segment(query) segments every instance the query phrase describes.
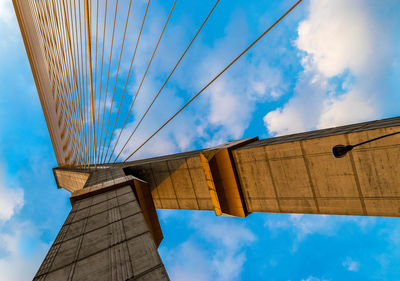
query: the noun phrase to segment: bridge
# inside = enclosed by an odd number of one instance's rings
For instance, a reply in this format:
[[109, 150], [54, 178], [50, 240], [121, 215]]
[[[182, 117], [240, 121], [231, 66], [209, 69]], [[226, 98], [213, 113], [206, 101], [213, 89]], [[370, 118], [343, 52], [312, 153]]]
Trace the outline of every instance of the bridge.
[[[134, 155], [185, 109], [216, 80], [293, 10], [301, 1], [297, 1], [280, 17], [197, 92], [158, 129], [131, 151], [129, 144], [153, 105], [219, 3], [216, 1], [175, 65], [171, 66], [171, 72], [126, 139], [121, 138], [146, 76], [174, 9], [176, 1], [171, 2], [171, 7], [143, 76], [132, 100], [125, 94], [150, 2], [144, 8], [135, 47], [130, 52], [130, 68], [127, 76], [122, 78], [119, 72], [133, 1], [120, 4], [95, 1], [35, 0], [13, 0], [15, 10], [58, 164], [53, 170], [57, 186], [70, 191], [72, 210], [33, 280], [170, 280], [156, 249], [164, 238], [155, 209], [212, 210], [218, 216], [230, 216], [245, 217], [255, 212], [383, 216], [400, 217], [399, 135], [395, 135], [356, 147], [343, 158], [333, 158], [331, 151], [336, 144], [353, 145], [375, 138], [400, 132], [400, 117], [386, 119], [260, 140], [256, 137], [228, 142], [215, 147], [146, 159], [133, 160]], [[119, 42], [114, 42], [115, 24], [122, 20], [123, 32]], [[114, 81], [110, 80], [110, 69], [117, 69]], [[118, 15], [118, 9], [123, 10], [123, 16]]]

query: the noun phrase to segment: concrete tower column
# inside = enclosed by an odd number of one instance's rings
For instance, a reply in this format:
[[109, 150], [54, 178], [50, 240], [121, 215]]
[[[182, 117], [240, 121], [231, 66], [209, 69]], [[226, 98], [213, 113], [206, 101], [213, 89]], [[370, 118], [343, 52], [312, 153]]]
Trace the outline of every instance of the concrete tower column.
[[154, 239], [156, 235], [153, 227], [148, 225], [145, 212], [149, 213], [145, 204], [139, 202], [143, 194], [138, 188], [142, 182], [128, 175], [120, 180], [114, 180], [86, 188], [81, 192], [72, 196], [71, 201], [73, 206], [66, 220], [33, 280], [37, 281], [89, 280], [169, 280], [168, 276], [158, 253], [156, 243], [159, 244], [160, 240]]

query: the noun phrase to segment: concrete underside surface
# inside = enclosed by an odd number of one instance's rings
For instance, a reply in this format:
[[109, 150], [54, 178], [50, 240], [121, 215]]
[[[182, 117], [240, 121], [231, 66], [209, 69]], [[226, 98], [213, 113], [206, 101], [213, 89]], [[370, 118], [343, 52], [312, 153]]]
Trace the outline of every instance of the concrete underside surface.
[[[163, 209], [211, 210], [216, 211], [226, 203], [232, 203], [231, 206], [243, 206], [245, 216], [252, 212], [297, 213], [400, 217], [400, 134], [369, 143], [355, 148], [343, 158], [335, 159], [331, 153], [332, 146], [354, 144], [388, 134], [400, 131], [400, 117], [392, 118], [302, 133], [256, 141], [238, 146], [232, 142], [213, 148], [157, 157], [124, 163], [107, 164], [94, 171], [60, 168], [54, 169], [58, 185], [72, 192], [104, 179], [119, 177], [125, 173], [144, 180], [150, 185], [153, 201], [156, 208]], [[209, 159], [208, 168], [212, 171], [206, 171], [202, 155], [218, 152], [216, 156], [228, 147], [229, 157], [221, 158], [216, 167], [212, 165], [213, 159]], [[228, 196], [237, 193], [235, 189], [239, 191], [240, 197]], [[232, 208], [228, 208], [228, 214], [235, 215]], [[218, 196], [213, 196], [212, 188], [215, 188]]]
[[144, 218], [144, 216], [131, 186], [127, 185], [85, 198], [75, 202], [72, 209], [42, 264], [33, 280], [38, 281], [94, 280], [98, 281], [105, 280], [144, 280], [148, 281], [157, 280], [169, 280], [168, 276], [158, 253], [157, 248]]
[[[231, 150], [231, 157], [247, 212], [298, 213], [400, 217], [400, 134], [392, 136], [354, 148], [349, 154], [337, 160], [331, 154], [332, 147], [338, 144], [354, 144], [384, 135], [400, 131], [400, 117], [392, 118], [309, 132], [256, 141]], [[169, 209], [215, 210], [212, 201], [200, 157], [203, 150], [123, 163], [131, 169], [131, 174], [146, 181], [151, 185], [153, 198], [156, 208]]]

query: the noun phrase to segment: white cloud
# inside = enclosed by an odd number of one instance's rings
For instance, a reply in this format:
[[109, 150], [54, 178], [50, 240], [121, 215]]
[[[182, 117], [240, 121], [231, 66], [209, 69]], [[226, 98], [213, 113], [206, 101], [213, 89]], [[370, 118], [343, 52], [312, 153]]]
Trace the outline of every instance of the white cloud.
[[[244, 131], [249, 125], [256, 107], [257, 103], [262, 103], [268, 100], [274, 100], [283, 95], [286, 89], [286, 85], [280, 69], [270, 66], [270, 61], [265, 51], [265, 42], [260, 42], [258, 47], [250, 52], [251, 56], [244, 56], [238, 61], [217, 80], [207, 90], [203, 98], [209, 105], [209, 111], [205, 112], [209, 127], [217, 129], [210, 143], [221, 142], [234, 138], [239, 138], [243, 135]], [[197, 82], [199, 88], [203, 86], [226, 65], [244, 49], [250, 40], [248, 39], [250, 33], [246, 24], [245, 15], [239, 12], [233, 15], [231, 21], [225, 31], [225, 36], [215, 43], [212, 47], [212, 52], [205, 57], [195, 75]]]
[[18, 188], [10, 188], [6, 186], [6, 181], [2, 173], [0, 173], [0, 262], [0, 281], [19, 281], [32, 279], [40, 264], [49, 246], [41, 241], [39, 233], [36, 232], [36, 227], [28, 221], [22, 221], [14, 216], [18, 213], [24, 204], [24, 193], [22, 189]]
[[[247, 228], [239, 223], [235, 223], [223, 218], [208, 218], [199, 214], [191, 215], [190, 222], [190, 227], [196, 231], [194, 236], [191, 237], [186, 241], [171, 249], [162, 248], [161, 252], [165, 258], [164, 261], [169, 271], [171, 280], [188, 280], [195, 281], [200, 280], [204, 281], [213, 280], [223, 281], [232, 280], [238, 280], [246, 262], [246, 247], [256, 241], [255, 235]], [[206, 252], [203, 245], [209, 245]]]
[[16, 281], [31, 280], [38, 269], [43, 258], [48, 250], [49, 246], [41, 241], [38, 233], [35, 233], [35, 226], [29, 223], [19, 223], [14, 220], [6, 226], [0, 227], [0, 251], [2, 254], [0, 257], [0, 281]]
[[300, 243], [305, 240], [311, 235], [319, 234], [320, 235], [332, 236], [335, 235], [337, 230], [347, 218], [343, 217], [334, 217], [326, 215], [313, 215], [291, 214], [286, 215], [272, 216], [267, 216], [267, 219], [264, 225], [266, 226], [273, 236], [278, 236], [283, 231], [291, 231], [295, 234], [295, 239], [293, 240], [292, 249], [293, 253], [297, 251]]
[[[157, 153], [174, 152], [188, 149], [195, 144], [202, 146], [213, 146], [234, 139], [242, 137], [245, 130], [249, 125], [257, 104], [270, 100], [276, 100], [284, 94], [286, 87], [281, 71], [271, 66], [261, 42], [258, 49], [253, 50], [250, 56], [241, 58], [237, 63], [217, 80], [208, 89], [157, 136], [157, 145], [147, 144], [143, 149], [148, 151], [138, 153], [138, 157], [150, 156]], [[191, 49], [185, 57], [154, 105], [145, 121], [141, 126], [141, 133], [137, 132], [136, 141], [132, 140], [124, 154], [131, 152], [141, 143], [137, 140], [143, 140], [153, 132], [216, 75], [236, 56], [244, 49], [250, 40], [246, 17], [240, 10], [233, 13], [219, 38], [209, 42], [201, 36], [197, 38]], [[178, 59], [195, 32], [195, 27], [199, 24], [189, 25], [184, 24], [176, 25], [172, 23], [167, 27], [166, 33], [161, 43], [133, 108], [133, 120], [128, 124], [126, 129], [119, 142], [123, 144], [130, 134], [144, 111]], [[149, 23], [144, 30], [133, 69], [133, 81], [129, 84], [130, 103], [135, 95], [155, 43], [155, 39], [161, 30], [162, 20]], [[161, 145], [165, 146], [163, 150], [155, 151]], [[119, 134], [114, 134], [114, 142]], [[207, 32], [207, 24], [203, 33]]]
[[268, 215], [264, 225], [270, 232], [273, 237], [279, 237], [280, 234], [284, 232], [291, 231], [294, 235], [292, 247], [292, 252], [296, 252], [302, 242], [314, 235], [335, 236], [341, 228], [354, 225], [363, 232], [368, 230], [375, 226], [376, 218], [372, 217], [343, 216], [325, 215], [283, 214], [278, 215]]
[[19, 189], [13, 190], [15, 189], [9, 189], [5, 187], [0, 185], [0, 220], [6, 221], [10, 219], [16, 212], [22, 208], [24, 202], [23, 197], [23, 190]]
[[295, 90], [295, 95], [287, 102], [283, 108], [278, 108], [275, 110], [268, 113], [263, 120], [269, 132], [280, 135], [305, 131], [315, 128], [322, 110], [321, 104], [324, 102], [324, 93], [328, 90], [328, 85], [326, 79], [310, 70], [307, 70], [302, 73], [298, 79]]
[[174, 263], [168, 271], [170, 276], [171, 280], [180, 281], [204, 281], [213, 280], [212, 277], [213, 274], [210, 269], [209, 264], [209, 258], [207, 252], [197, 246], [196, 243], [190, 242], [184, 242], [174, 249], [167, 253], [176, 261], [180, 261]]
[[[176, 147], [173, 141], [169, 136], [161, 133], [158, 137], [153, 139], [135, 154], [136, 159], [160, 155], [168, 154], [176, 151]], [[134, 137], [129, 141], [125, 148], [120, 155], [119, 159], [123, 160], [130, 156], [131, 153], [133, 152], [151, 135], [152, 131], [150, 128], [145, 128], [135, 133]], [[121, 135], [120, 140], [117, 145], [115, 151], [114, 155], [117, 156], [125, 144], [135, 127], [133, 123], [129, 123]], [[115, 131], [115, 136], [111, 145], [111, 149], [113, 148], [117, 137], [120, 133], [120, 129]]]
[[192, 225], [196, 227], [198, 231], [200, 231], [205, 238], [216, 243], [216, 245], [219, 245], [212, 259], [212, 265], [218, 276], [217, 280], [234, 280], [239, 277], [244, 265], [246, 258], [245, 252], [243, 251], [243, 247], [250, 244], [256, 240], [255, 236], [251, 231], [251, 230], [241, 225], [229, 222], [213, 223], [203, 219], [192, 220]]
[[[36, 132], [29, 138], [35, 140], [35, 136], [40, 138], [48, 135], [44, 128], [39, 128], [32, 126], [39, 122], [35, 117], [36, 109], [41, 109], [34, 85], [30, 77], [30, 72], [22, 39], [18, 26], [11, 0], [0, 0], [0, 52], [1, 92], [6, 93], [10, 96], [15, 97], [15, 104], [13, 98], [8, 99], [2, 94], [0, 125], [2, 127], [0, 139], [3, 146], [12, 152], [14, 148], [18, 150], [18, 140], [23, 140], [32, 130]], [[19, 183], [15, 183], [3, 174], [2, 164], [0, 164], [0, 281], [19, 281], [32, 279], [44, 257], [49, 246], [41, 241], [40, 237], [41, 233], [37, 232], [37, 225], [30, 222], [25, 213], [21, 211], [24, 206], [25, 202], [24, 186]], [[25, 176], [15, 167], [23, 162], [25, 166], [29, 166], [28, 160], [24, 162], [24, 155], [31, 160], [33, 156], [29, 144], [24, 143], [24, 153], [15, 155], [9, 154], [11, 176], [20, 179]], [[26, 178], [31, 194], [34, 180], [31, 172]], [[43, 167], [43, 161], [36, 166], [42, 173]], [[33, 217], [38, 214], [33, 210], [28, 215]], [[18, 124], [23, 124], [24, 128], [19, 130]], [[35, 142], [35, 148], [41, 145]], [[25, 122], [25, 119], [31, 121], [33, 123]], [[15, 113], [21, 110], [22, 114]], [[24, 105], [27, 110], [24, 111]], [[18, 109], [14, 108], [18, 105]]]
[[349, 271], [357, 272], [359, 270], [359, 266], [360, 266], [359, 262], [355, 261], [350, 257], [347, 257], [342, 263], [343, 266]]
[[[229, 222], [226, 220], [218, 222], [205, 219], [198, 216], [194, 216], [190, 224], [197, 229], [206, 238], [213, 241], [217, 240], [225, 246], [233, 251], [240, 249], [240, 246], [253, 242], [257, 239], [255, 236], [249, 229], [244, 226], [237, 223]], [[223, 233], [229, 233], [229, 235], [220, 235]]]
[[316, 67], [318, 71], [327, 77], [332, 77], [340, 74], [349, 67], [356, 74], [365, 71], [365, 66], [369, 64], [369, 61], [374, 53], [375, 44], [373, 44], [375, 28], [369, 17], [365, 1], [361, 0], [346, 1], [342, 0], [330, 1], [319, 1], [311, 0], [309, 8], [309, 17], [300, 23], [298, 29], [298, 38], [296, 44], [299, 49], [307, 53]]
[[0, 62], [7, 59], [9, 52], [14, 52], [15, 47], [20, 35], [11, 0], [1, 0], [0, 3], [0, 46], [1, 50], [0, 55]]
[[12, 6], [11, 0], [3, 0], [1, 1], [0, 2], [0, 24], [2, 23], [8, 25], [8, 26], [12, 26], [13, 25], [15, 20], [14, 18], [14, 14]]
[[318, 233], [327, 235], [331, 235], [336, 234], [332, 231], [334, 226], [328, 216], [326, 215], [308, 216], [300, 214], [290, 214], [290, 221], [293, 227], [296, 229], [299, 239], [304, 239], [308, 235]]
[[2, 172], [0, 170], [0, 223], [7, 221], [17, 212], [21, 209], [24, 203], [24, 193], [22, 189], [18, 188], [10, 188], [6, 186], [4, 177]]
[[[397, 92], [391, 85], [391, 76], [398, 71], [396, 62], [400, 59], [397, 50], [399, 46], [399, 37], [397, 31], [400, 25], [400, 21], [394, 11], [399, 8], [399, 4], [392, 1], [379, 2], [360, 0], [351, 1], [341, 0], [332, 1], [326, 0], [310, 0], [308, 17], [298, 25], [298, 37], [295, 43], [301, 54], [304, 71], [299, 76], [293, 96], [284, 106], [268, 113], [264, 118], [265, 125], [272, 134], [283, 134], [341, 125], [378, 118], [388, 113], [399, 114], [392, 106], [393, 99], [399, 99]], [[386, 18], [382, 18], [381, 14], [385, 14]]]
[[321, 278], [323, 279], [319, 278], [313, 276], [311, 276], [306, 279], [302, 279], [302, 281], [329, 281], [329, 279]]
[[378, 110], [375, 106], [375, 101], [373, 97], [364, 96], [362, 92], [355, 90], [347, 93], [338, 97], [327, 98], [324, 102], [323, 107], [323, 111], [321, 115], [320, 114], [320, 119], [317, 125], [317, 128], [325, 128], [333, 126], [342, 125], [359, 122], [371, 119], [375, 117], [379, 116]]

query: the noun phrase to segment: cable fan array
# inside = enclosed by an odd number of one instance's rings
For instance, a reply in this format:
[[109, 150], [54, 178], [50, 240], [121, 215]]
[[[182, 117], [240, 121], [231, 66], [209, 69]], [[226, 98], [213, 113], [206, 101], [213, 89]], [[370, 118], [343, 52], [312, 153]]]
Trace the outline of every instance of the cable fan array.
[[[76, 167], [91, 167], [120, 161], [127, 162], [144, 146], [199, 96], [216, 80], [294, 9], [302, 0], [298, 1], [227, 65], [199, 90], [178, 110], [157, 129], [135, 148], [131, 150], [129, 145], [135, 137], [136, 132], [151, 111], [153, 106], [190, 49], [217, 7], [220, 0], [216, 0], [204, 18], [176, 63], [172, 65], [168, 75], [132, 128], [127, 125], [138, 98], [142, 91], [145, 80], [169, 23], [174, 14], [176, 0], [170, 1], [169, 11], [158, 34], [154, 35], [157, 39], [143, 73], [134, 73], [135, 62], [143, 42], [143, 29], [149, 21], [150, 0], [142, 8], [133, 0], [126, 1], [110, 0], [98, 1], [92, 0], [28, 0], [47, 69], [54, 100], [54, 105], [60, 121], [65, 129], [71, 149], [70, 165]], [[132, 84], [136, 86], [132, 95], [126, 95]]]

